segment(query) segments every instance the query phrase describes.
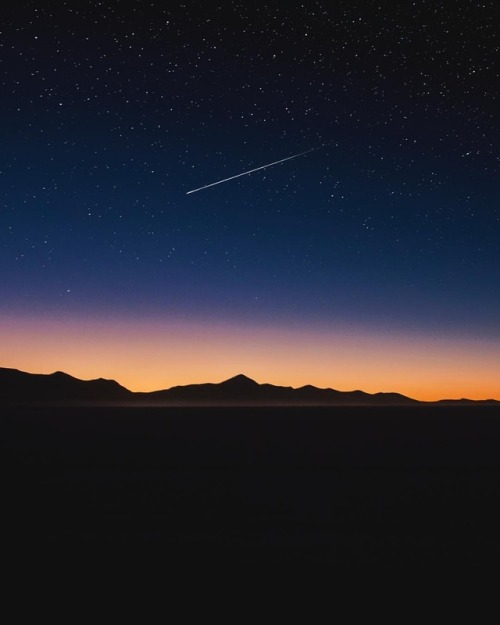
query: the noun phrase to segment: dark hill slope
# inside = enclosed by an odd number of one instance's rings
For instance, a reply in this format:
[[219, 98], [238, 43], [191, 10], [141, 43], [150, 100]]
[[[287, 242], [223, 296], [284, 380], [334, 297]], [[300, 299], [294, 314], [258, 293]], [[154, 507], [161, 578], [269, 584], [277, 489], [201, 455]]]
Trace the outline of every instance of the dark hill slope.
[[31, 374], [14, 369], [0, 368], [0, 402], [23, 404], [45, 402], [96, 402], [100, 403], [121, 401], [129, 399], [133, 395], [130, 391], [120, 385], [116, 381], [101, 379], [86, 381], [81, 380], [59, 371], [51, 374]]
[[344, 392], [331, 389], [320, 389], [309, 385], [297, 389], [269, 384], [260, 384], [241, 374], [218, 384], [196, 384], [184, 386], [177, 386], [170, 389], [148, 393], [136, 393], [135, 396], [145, 402], [158, 403], [205, 404], [217, 403], [222, 404], [300, 405], [406, 405], [419, 403], [417, 401], [395, 393], [380, 393], [373, 395], [360, 391]]

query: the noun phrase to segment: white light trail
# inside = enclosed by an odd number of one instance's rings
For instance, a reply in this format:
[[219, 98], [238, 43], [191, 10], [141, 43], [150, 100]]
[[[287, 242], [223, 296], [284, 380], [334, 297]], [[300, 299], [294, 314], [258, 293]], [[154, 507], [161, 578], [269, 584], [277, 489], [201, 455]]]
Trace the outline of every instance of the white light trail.
[[298, 157], [309, 153], [319, 149], [324, 146], [319, 146], [321, 147], [314, 148], [271, 163], [240, 173], [222, 180], [217, 181], [195, 189], [189, 191], [185, 194], [191, 194], [202, 190], [234, 179], [242, 176], [250, 174], [255, 172], [275, 165]]

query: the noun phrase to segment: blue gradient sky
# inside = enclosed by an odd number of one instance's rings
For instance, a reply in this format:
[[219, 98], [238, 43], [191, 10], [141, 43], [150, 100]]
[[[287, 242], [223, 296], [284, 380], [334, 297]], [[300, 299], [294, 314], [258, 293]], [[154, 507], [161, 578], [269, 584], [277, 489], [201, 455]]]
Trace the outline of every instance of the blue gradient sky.
[[[209, 7], [191, 1], [170, 9], [162, 3], [88, 3], [82, 8], [63, 3], [51, 7], [29, 2], [4, 12], [2, 204], [0, 215], [0, 328], [4, 334], [1, 365], [112, 377], [137, 388], [157, 388], [244, 372], [262, 381], [408, 392], [417, 397], [500, 395], [500, 289], [499, 128], [494, 3], [422, 2], [413, 7], [359, 3], [267, 3], [253, 7], [235, 1]], [[186, 191], [318, 146], [324, 148], [279, 165], [187, 196]], [[83, 332], [100, 353], [93, 359], [80, 340]], [[320, 347], [342, 344], [338, 361]], [[125, 343], [130, 364], [114, 358]], [[105, 335], [115, 337], [104, 355], [100, 346]], [[160, 358], [154, 346], [176, 344]], [[133, 372], [134, 353], [142, 363], [143, 374]], [[253, 350], [260, 340], [266, 348], [260, 357]], [[359, 342], [370, 345], [365, 358]]]

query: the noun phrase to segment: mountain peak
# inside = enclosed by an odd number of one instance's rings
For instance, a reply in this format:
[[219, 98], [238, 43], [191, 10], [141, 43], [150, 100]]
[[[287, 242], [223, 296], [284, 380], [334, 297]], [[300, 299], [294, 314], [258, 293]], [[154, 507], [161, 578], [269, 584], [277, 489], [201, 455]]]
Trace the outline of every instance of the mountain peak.
[[244, 388], [259, 386], [257, 382], [248, 377], [243, 374], [239, 374], [227, 380], [220, 383], [226, 386], [231, 386], [246, 387]]

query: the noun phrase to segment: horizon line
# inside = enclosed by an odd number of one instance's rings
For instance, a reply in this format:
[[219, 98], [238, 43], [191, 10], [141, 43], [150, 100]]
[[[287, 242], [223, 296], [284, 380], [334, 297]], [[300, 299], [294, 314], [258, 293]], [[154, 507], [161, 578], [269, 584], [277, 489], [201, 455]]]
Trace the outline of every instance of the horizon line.
[[360, 388], [348, 390], [341, 390], [331, 387], [320, 387], [308, 383], [297, 387], [274, 384], [267, 382], [258, 382], [252, 378], [242, 373], [235, 374], [218, 382], [199, 382], [183, 384], [177, 384], [172, 386], [146, 391], [135, 391], [130, 389], [119, 382], [114, 378], [105, 378], [101, 377], [86, 379], [80, 378], [61, 370], [56, 370], [49, 373], [35, 373], [23, 370], [13, 367], [4, 367], [0, 366], [0, 371], [3, 370], [13, 371], [27, 375], [42, 376], [52, 376], [56, 374], [62, 374], [82, 382], [93, 382], [102, 380], [115, 383], [127, 391], [133, 394], [142, 394], [146, 395], [190, 386], [212, 385], [216, 386], [238, 378], [243, 378], [254, 383], [259, 386], [272, 386], [276, 388], [290, 389], [294, 391], [309, 387], [321, 391], [332, 391], [344, 394], [357, 393], [362, 393], [369, 396], [374, 397], [378, 395], [396, 395], [409, 400], [424, 404], [429, 404], [443, 402], [472, 402], [478, 403], [491, 402], [500, 403], [500, 399], [492, 397], [477, 399], [472, 399], [465, 397], [446, 397], [435, 400], [418, 399], [398, 391], [380, 391], [372, 392], [364, 391]]

